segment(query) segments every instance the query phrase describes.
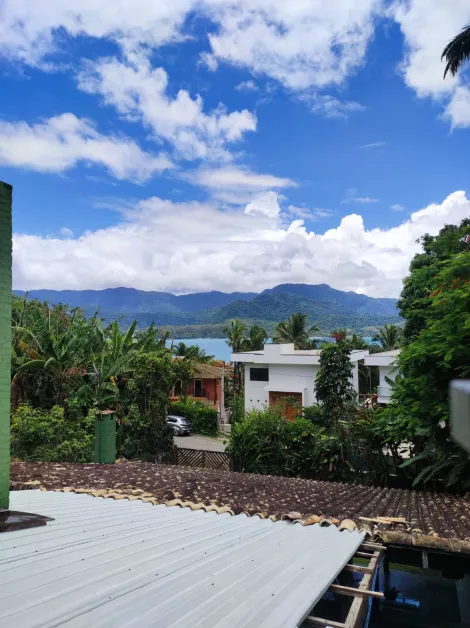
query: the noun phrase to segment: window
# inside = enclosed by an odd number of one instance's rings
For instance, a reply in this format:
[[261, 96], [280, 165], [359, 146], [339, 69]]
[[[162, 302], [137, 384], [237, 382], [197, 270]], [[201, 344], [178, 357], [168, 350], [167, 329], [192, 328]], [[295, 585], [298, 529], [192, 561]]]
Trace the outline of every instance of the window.
[[202, 380], [200, 379], [195, 379], [194, 382], [194, 397], [203, 397], [203, 393]]
[[171, 423], [177, 423], [177, 420], [175, 418], [169, 417], [168, 418], [168, 422]]
[[250, 368], [250, 381], [264, 381], [268, 382], [269, 380], [269, 369], [267, 368]]
[[182, 396], [183, 392], [182, 391], [182, 381], [180, 380], [176, 382], [174, 389], [174, 396]]

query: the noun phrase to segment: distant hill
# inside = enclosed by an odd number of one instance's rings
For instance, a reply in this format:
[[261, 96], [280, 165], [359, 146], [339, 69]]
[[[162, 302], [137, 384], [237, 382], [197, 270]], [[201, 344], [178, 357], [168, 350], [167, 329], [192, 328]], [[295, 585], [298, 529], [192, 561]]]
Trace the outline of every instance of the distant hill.
[[[29, 291], [29, 298], [48, 302], [52, 304], [65, 303], [74, 307], [80, 307], [88, 311], [98, 308], [108, 311], [141, 313], [184, 312], [196, 312], [226, 305], [236, 300], [249, 300], [255, 297], [257, 293], [224, 293], [216, 291], [183, 295], [179, 296], [164, 292], [150, 292], [138, 290], [131, 288], [113, 288], [101, 290], [85, 290], [81, 291], [71, 290], [58, 291], [45, 289]], [[22, 297], [25, 291], [13, 291]]]
[[296, 294], [306, 299], [317, 301], [325, 301], [334, 302], [341, 305], [350, 310], [367, 314], [378, 314], [397, 316], [396, 305], [396, 300], [389, 298], [373, 298], [353, 292], [346, 292], [334, 289], [326, 284], [313, 285], [303, 284], [282, 284], [270, 289], [266, 290], [261, 293], [263, 295], [274, 293], [287, 293]]
[[[260, 293], [233, 293], [211, 292], [182, 295], [160, 292], [147, 292], [128, 288], [76, 291], [33, 290], [29, 292], [29, 297], [52, 303], [66, 303], [71, 306], [83, 308], [87, 314], [92, 314], [98, 309], [101, 315], [108, 320], [121, 319], [124, 326], [136, 318], [140, 326], [145, 327], [153, 323], [161, 327], [191, 327], [191, 336], [196, 333], [199, 326], [203, 335], [220, 334], [220, 330], [225, 323], [234, 318], [240, 318], [251, 324], [261, 324], [271, 331], [277, 322], [289, 317], [294, 311], [307, 313], [311, 324], [315, 324], [325, 333], [335, 328], [343, 327], [360, 332], [399, 320], [395, 299], [376, 299], [355, 293], [336, 290], [327, 285], [284, 284]], [[15, 291], [19, 295], [25, 295], [20, 291]]]

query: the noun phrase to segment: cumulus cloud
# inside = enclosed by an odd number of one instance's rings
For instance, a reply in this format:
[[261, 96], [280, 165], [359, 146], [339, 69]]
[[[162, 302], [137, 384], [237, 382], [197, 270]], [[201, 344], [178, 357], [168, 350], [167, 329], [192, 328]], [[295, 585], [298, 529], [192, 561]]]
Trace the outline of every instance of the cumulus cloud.
[[257, 173], [245, 168], [234, 166], [226, 166], [221, 168], [215, 168], [203, 167], [197, 170], [184, 173], [180, 176], [193, 184], [203, 187], [216, 199], [232, 204], [241, 205], [249, 203], [253, 198], [253, 196], [276, 189], [296, 187], [296, 183], [288, 178], [278, 177], [268, 174]]
[[392, 204], [390, 208], [394, 211], [400, 212], [405, 210], [405, 206], [401, 204]]
[[14, 122], [0, 121], [0, 164], [43, 172], [63, 172], [75, 166], [80, 162], [102, 166], [118, 179], [128, 179], [140, 182], [148, 180], [152, 175], [172, 167], [171, 161], [164, 155], [155, 155], [141, 150], [135, 142], [127, 138], [108, 136], [99, 133], [90, 121], [78, 118], [69, 112], [37, 124], [30, 125], [25, 122]]
[[[201, 60], [213, 72], [222, 62], [242, 67], [257, 75], [263, 74], [278, 81], [288, 89], [299, 92], [340, 85], [363, 64], [368, 43], [374, 33], [374, 20], [382, 9], [382, 0], [292, 0], [175, 0], [170, 3], [144, 0], [122, 0], [111, 10], [107, 3], [85, 0], [77, 4], [69, 0], [4, 0], [0, 28], [0, 54], [33, 65], [46, 67], [67, 54], [64, 32], [72, 37], [85, 36], [114, 41], [121, 49], [128, 64], [144, 53], [150, 58], [151, 52], [163, 45], [181, 40], [191, 34], [186, 26], [188, 15], [197, 14], [211, 21], [206, 41], [211, 50], [202, 53]], [[357, 103], [341, 103], [338, 99], [321, 94], [311, 101], [311, 108], [332, 117], [344, 116], [360, 107]], [[247, 81], [244, 88], [253, 89], [252, 81]]]
[[406, 84], [416, 92], [419, 97], [429, 97], [444, 102], [445, 114], [450, 120], [452, 127], [470, 126], [470, 117], [468, 113], [468, 90], [459, 86], [459, 77], [453, 78], [449, 76], [443, 81], [444, 64], [441, 60], [441, 53], [445, 46], [470, 20], [470, 4], [465, 0], [454, 0], [448, 3], [437, 0], [400, 0], [393, 5], [392, 16], [399, 24], [405, 39], [406, 52], [402, 65], [402, 73]]
[[168, 141], [180, 156], [186, 159], [202, 159], [211, 160], [230, 159], [230, 154], [226, 149], [227, 144], [239, 141], [247, 131], [256, 131], [256, 117], [247, 110], [229, 112], [221, 105], [208, 115], [203, 110], [203, 99], [198, 95], [194, 100], [186, 90], [179, 90], [174, 98], [167, 94], [168, 76], [163, 68], [153, 68], [146, 56], [135, 54], [131, 63], [123, 63], [114, 58], [107, 58], [87, 63], [79, 75], [79, 86], [82, 90], [101, 95], [105, 103], [115, 107], [119, 113], [131, 120], [141, 122], [152, 130], [156, 138]]
[[157, 198], [150, 198], [122, 211], [122, 220], [114, 226], [85, 234], [77, 238], [52, 238], [21, 234], [14, 235], [14, 284], [17, 289], [40, 288], [100, 288], [126, 285], [148, 290], [165, 290], [176, 292], [214, 290], [260, 290], [284, 282], [328, 283], [338, 289], [353, 290], [375, 296], [398, 296], [411, 256], [420, 249], [415, 240], [425, 233], [435, 234], [444, 224], [455, 223], [470, 215], [470, 203], [464, 192], [455, 192], [442, 201], [415, 212], [398, 226], [388, 229], [366, 229], [361, 215], [353, 214], [343, 217], [338, 226], [322, 233], [307, 230], [303, 220], [297, 218], [286, 224], [279, 210], [279, 199], [272, 195], [254, 200], [251, 208], [223, 209], [215, 203], [177, 203]]

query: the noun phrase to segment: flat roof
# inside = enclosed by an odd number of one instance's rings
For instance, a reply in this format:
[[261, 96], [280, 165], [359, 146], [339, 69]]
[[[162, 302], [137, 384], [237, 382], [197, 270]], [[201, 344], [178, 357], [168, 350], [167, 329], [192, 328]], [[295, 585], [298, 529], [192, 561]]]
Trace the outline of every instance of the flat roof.
[[363, 541], [365, 533], [341, 531], [335, 526], [305, 526], [240, 515], [234, 516], [135, 501], [106, 499], [85, 494], [49, 492], [33, 490], [11, 492], [11, 509], [44, 514], [55, 518], [46, 527], [0, 534], [0, 625], [27, 628], [43, 626], [96, 627], [162, 627], [293, 628], [302, 622]]

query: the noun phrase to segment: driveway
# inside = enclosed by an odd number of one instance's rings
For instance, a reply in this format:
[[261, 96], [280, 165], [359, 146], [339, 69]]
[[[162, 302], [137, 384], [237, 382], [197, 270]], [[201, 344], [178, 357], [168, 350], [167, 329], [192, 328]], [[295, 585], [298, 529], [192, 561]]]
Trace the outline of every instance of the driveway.
[[224, 442], [225, 438], [214, 438], [196, 435], [189, 436], [174, 436], [174, 442], [177, 447], [191, 449], [211, 451], [224, 452], [225, 448]]

